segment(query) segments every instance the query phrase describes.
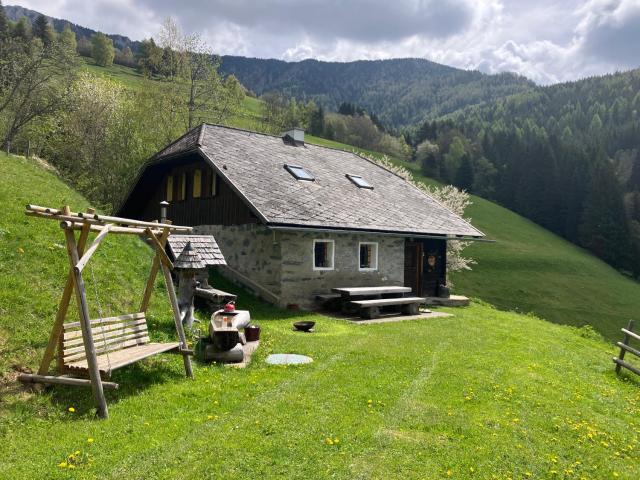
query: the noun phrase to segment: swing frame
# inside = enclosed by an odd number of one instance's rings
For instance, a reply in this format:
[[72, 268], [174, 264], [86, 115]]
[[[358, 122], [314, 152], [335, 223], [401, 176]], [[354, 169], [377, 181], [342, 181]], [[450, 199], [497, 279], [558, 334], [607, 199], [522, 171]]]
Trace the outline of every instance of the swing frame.
[[[145, 317], [157, 275], [162, 270], [165, 285], [172, 309], [178, 340], [178, 344], [156, 344], [158, 353], [177, 349], [183, 357], [186, 376], [193, 379], [193, 374], [190, 357], [193, 353], [188, 347], [171, 274], [173, 265], [165, 251], [165, 245], [170, 234], [176, 232], [191, 232], [191, 227], [172, 225], [170, 221], [150, 222], [96, 214], [93, 209], [78, 213], [72, 212], [69, 206], [56, 209], [27, 204], [25, 215], [58, 221], [64, 232], [69, 263], [69, 271], [52, 330], [37, 374], [21, 374], [19, 380], [26, 383], [63, 384], [77, 386], [91, 386], [97, 410], [97, 416], [108, 419], [108, 409], [104, 392], [104, 388], [117, 389], [119, 384], [102, 380], [92, 325], [101, 325], [104, 320], [117, 320], [133, 316], [125, 315], [108, 319], [90, 319], [83, 274], [83, 270], [107, 234], [131, 234], [141, 236], [149, 241], [155, 252], [139, 310], [135, 315], [141, 315], [146, 327]], [[74, 349], [84, 354], [83, 367], [75, 370], [70, 370], [65, 366], [63, 338], [65, 334], [65, 321], [72, 295], [75, 291], [82, 345]], [[157, 353], [135, 355], [136, 348], [129, 348], [132, 355], [115, 368], [137, 362]], [[109, 366], [107, 377], [111, 370], [110, 352], [126, 352], [130, 342], [122, 342], [125, 347], [108, 350], [106, 343], [104, 349]], [[57, 352], [57, 375], [50, 375], [48, 370]], [[68, 375], [67, 371], [81, 371], [88, 373], [89, 379]], [[90, 232], [98, 232], [93, 241], [86, 249]], [[80, 231], [77, 239], [74, 231]]]

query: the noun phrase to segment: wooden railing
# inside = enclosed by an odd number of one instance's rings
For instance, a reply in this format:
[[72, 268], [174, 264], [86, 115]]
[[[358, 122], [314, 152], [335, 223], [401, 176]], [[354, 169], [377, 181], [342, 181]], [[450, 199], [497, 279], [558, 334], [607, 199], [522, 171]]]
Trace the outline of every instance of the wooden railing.
[[623, 360], [627, 352], [640, 358], [640, 350], [630, 345], [631, 339], [640, 342], [640, 334], [633, 331], [635, 321], [631, 320], [626, 329], [622, 328], [621, 330], [624, 335], [624, 340], [621, 342], [617, 342], [617, 344], [620, 348], [620, 353], [618, 357], [614, 357], [613, 361], [616, 365], [616, 373], [619, 373], [622, 367], [628, 369], [636, 374], [640, 375], [640, 368], [637, 367]]

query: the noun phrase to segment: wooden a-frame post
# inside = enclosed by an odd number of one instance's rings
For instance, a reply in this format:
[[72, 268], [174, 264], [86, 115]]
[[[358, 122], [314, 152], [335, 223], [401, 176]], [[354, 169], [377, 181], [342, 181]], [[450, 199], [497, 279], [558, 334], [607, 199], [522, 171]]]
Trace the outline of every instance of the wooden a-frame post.
[[103, 389], [91, 327], [90, 318], [86, 297], [84, 281], [82, 275], [81, 269], [77, 266], [79, 262], [80, 258], [72, 226], [69, 222], [62, 222], [61, 226], [63, 227], [65, 235], [70, 265], [73, 272], [73, 281], [78, 309], [79, 318], [89, 375], [93, 393], [96, 404], [98, 416], [102, 418], [108, 418], [108, 409]]
[[[59, 348], [60, 344], [64, 321], [66, 317], [74, 286], [74, 278], [72, 266], [69, 270], [67, 280], [65, 286], [59, 305], [56, 317], [43, 358], [38, 370], [38, 375], [47, 375], [51, 363], [58, 347], [58, 356], [57, 359], [58, 371], [62, 372], [64, 368], [62, 353], [62, 348]], [[77, 244], [78, 255], [82, 256], [87, 241], [90, 229], [90, 223], [84, 222]], [[95, 213], [95, 209], [89, 208], [86, 213], [91, 216]], [[71, 212], [67, 205], [63, 211], [67, 215]]]
[[[180, 345], [180, 349], [183, 359], [186, 374], [189, 378], [193, 378], [193, 374], [190, 356], [175, 291], [170, 272], [172, 265], [165, 252], [164, 247], [170, 232], [167, 228], [164, 229], [159, 240], [155, 235], [151, 229], [147, 228], [145, 232], [150, 239], [156, 252], [152, 266], [151, 272], [144, 293], [140, 311], [145, 312], [148, 307], [148, 305], [153, 287], [159, 268], [162, 268], [165, 283], [172, 309], [176, 330], [178, 334]], [[170, 224], [170, 221], [165, 222]]]

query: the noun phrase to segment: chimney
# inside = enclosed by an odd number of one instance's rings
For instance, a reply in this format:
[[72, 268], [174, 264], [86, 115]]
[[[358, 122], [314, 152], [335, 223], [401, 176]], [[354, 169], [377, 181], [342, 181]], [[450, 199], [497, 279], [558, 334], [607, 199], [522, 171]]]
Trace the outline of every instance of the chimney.
[[284, 142], [290, 145], [297, 146], [304, 146], [304, 130], [300, 128], [295, 127], [283, 133], [282, 136]]
[[167, 207], [169, 206], [169, 202], [165, 201], [160, 202], [160, 223], [165, 223], [167, 220]]

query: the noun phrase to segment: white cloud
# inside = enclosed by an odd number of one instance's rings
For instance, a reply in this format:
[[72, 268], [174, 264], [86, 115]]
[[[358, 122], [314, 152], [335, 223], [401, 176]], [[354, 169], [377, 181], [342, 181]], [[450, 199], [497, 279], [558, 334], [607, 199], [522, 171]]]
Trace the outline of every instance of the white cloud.
[[164, 17], [176, 17], [186, 31], [202, 33], [219, 53], [298, 60], [309, 58], [337, 61], [402, 57], [422, 57], [448, 65], [491, 73], [513, 71], [545, 84], [640, 66], [637, 47], [640, 43], [640, 0], [540, 0], [533, 2], [525, 0], [355, 0], [205, 0], [176, 2], [171, 0], [17, 0], [21, 5], [92, 28], [112, 33], [120, 33], [139, 39], [155, 35]]

